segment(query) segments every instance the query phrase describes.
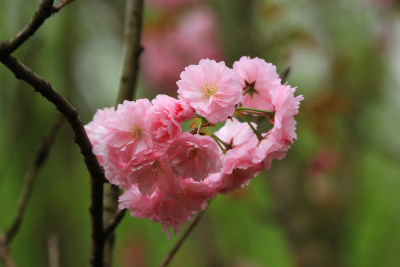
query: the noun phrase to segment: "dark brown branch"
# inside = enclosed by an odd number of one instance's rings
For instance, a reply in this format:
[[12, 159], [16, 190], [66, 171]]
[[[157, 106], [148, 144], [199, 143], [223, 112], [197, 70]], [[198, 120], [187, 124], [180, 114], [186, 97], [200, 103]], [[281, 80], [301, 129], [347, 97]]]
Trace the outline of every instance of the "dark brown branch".
[[31, 85], [35, 90], [56, 106], [59, 111], [64, 114], [72, 128], [75, 135], [75, 141], [78, 145], [84, 157], [85, 163], [90, 174], [91, 178], [91, 202], [90, 207], [92, 230], [92, 253], [91, 262], [92, 266], [102, 266], [103, 250], [103, 220], [102, 216], [103, 198], [103, 181], [105, 178], [101, 168], [95, 156], [92, 152], [92, 147], [85, 130], [82, 122], [76, 110], [61, 94], [54, 90], [50, 83], [39, 76], [24, 65], [16, 58], [11, 55], [7, 55], [3, 58], [0, 58], [0, 61], [10, 69], [15, 74], [16, 78], [24, 81]]
[[6, 267], [15, 267], [15, 264], [9, 252], [8, 247], [5, 242], [5, 238], [2, 232], [0, 230], [0, 263], [4, 263], [2, 264]]
[[171, 251], [170, 251], [161, 264], [160, 267], [164, 267], [168, 266], [171, 261], [176, 253], [180, 248], [184, 242], [190, 234], [194, 228], [198, 223], [205, 211], [201, 212], [196, 218], [189, 226], [184, 233], [180, 238]]
[[51, 129], [47, 137], [43, 141], [40, 147], [37, 151], [32, 162], [27, 171], [25, 175], [25, 180], [23, 189], [18, 203], [16, 215], [9, 228], [6, 232], [4, 240], [6, 246], [10, 243], [17, 232], [22, 221], [24, 213], [26, 207], [31, 194], [33, 188], [33, 184], [37, 174], [46, 161], [51, 146], [60, 127], [64, 121], [64, 117], [57, 120]]
[[13, 52], [26, 41], [29, 37], [33, 35], [36, 31], [43, 23], [46, 19], [52, 15], [53, 11], [53, 4], [54, 0], [42, 0], [42, 1], [35, 12], [32, 18], [26, 26], [17, 34], [13, 36], [10, 40], [6, 41], [0, 43], [0, 58], [4, 56]]
[[24, 27], [20, 32], [15, 35], [9, 40], [0, 42], [0, 59], [6, 55], [13, 53], [17, 49], [37, 31], [47, 18], [48, 18], [55, 13], [59, 11], [68, 4], [75, 0], [62, 0], [60, 3], [53, 7], [54, 0], [42, 0], [31, 19]]
[[112, 233], [121, 221], [123, 218], [126, 212], [126, 209], [125, 209], [118, 211], [118, 212], [115, 216], [108, 224], [105, 228], [104, 231], [104, 239], [106, 239], [110, 233]]

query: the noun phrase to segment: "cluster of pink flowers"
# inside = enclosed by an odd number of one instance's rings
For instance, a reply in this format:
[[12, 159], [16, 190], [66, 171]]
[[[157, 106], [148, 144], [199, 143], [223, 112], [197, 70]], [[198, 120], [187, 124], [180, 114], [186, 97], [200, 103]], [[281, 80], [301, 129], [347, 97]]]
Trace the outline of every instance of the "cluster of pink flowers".
[[[130, 209], [132, 217], [147, 218], [161, 223], [169, 236], [171, 226], [177, 234], [185, 221], [190, 219], [192, 215], [205, 209], [209, 201], [219, 193], [226, 194], [245, 185], [261, 171], [270, 168], [272, 159], [282, 159], [296, 135], [294, 117], [297, 113], [302, 96], [294, 96], [295, 89], [281, 82], [274, 65], [257, 58], [242, 57], [239, 61], [235, 62], [232, 69], [227, 67], [225, 63], [207, 59], [201, 60], [199, 64], [186, 67], [177, 83], [179, 99], [159, 94], [154, 100], [140, 99], [136, 101], [125, 101], [115, 109], [109, 108], [97, 111], [93, 120], [85, 126], [87, 132], [93, 146], [93, 151], [104, 168], [106, 178], [113, 184], [126, 191], [120, 198], [120, 209]], [[261, 125], [263, 117], [270, 122], [271, 129], [263, 131], [252, 120], [257, 119]], [[192, 119], [190, 132], [182, 132], [181, 123]], [[212, 128], [219, 122], [227, 122], [218, 131], [212, 132]]]

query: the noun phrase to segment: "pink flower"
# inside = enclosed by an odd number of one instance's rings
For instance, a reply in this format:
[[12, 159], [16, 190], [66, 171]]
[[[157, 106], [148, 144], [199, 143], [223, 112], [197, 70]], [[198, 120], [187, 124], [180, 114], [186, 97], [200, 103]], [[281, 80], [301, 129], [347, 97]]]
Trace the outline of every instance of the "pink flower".
[[203, 180], [210, 174], [219, 172], [222, 167], [222, 159], [217, 145], [211, 137], [198, 135], [197, 134], [193, 135], [185, 131], [179, 138], [173, 146], [171, 146], [167, 153], [170, 161], [171, 166], [176, 175], [183, 179], [188, 178], [192, 178], [197, 181]]
[[293, 139], [297, 137], [295, 130], [296, 130], [296, 122], [293, 116], [297, 115], [300, 101], [304, 99], [302, 95], [295, 97], [294, 96], [295, 89], [287, 85], [282, 85], [271, 92], [271, 101], [274, 106], [275, 112], [273, 127], [268, 133], [263, 135], [264, 137], [258, 147], [254, 161], [261, 161], [265, 170], [270, 168], [272, 160], [276, 159], [280, 160], [284, 158], [288, 149], [290, 144], [293, 143]]
[[174, 118], [179, 122], [183, 122], [192, 119], [195, 115], [193, 108], [190, 105], [187, 101], [183, 100], [179, 100], [175, 102], [174, 113]]
[[[224, 156], [224, 161], [223, 168], [220, 174], [220, 176], [216, 184], [220, 193], [224, 194], [228, 193], [245, 185], [262, 170], [260, 162], [253, 162], [257, 148], [258, 140], [256, 135], [247, 123], [242, 123], [235, 119], [231, 120], [233, 121], [228, 120], [225, 125], [218, 131], [214, 133], [217, 137], [230, 146]], [[255, 123], [252, 127], [256, 128]]]
[[228, 165], [224, 166], [224, 169], [219, 179], [218, 184], [218, 192], [222, 194], [227, 194], [235, 190], [248, 185], [251, 179], [257, 176], [262, 169], [262, 164], [250, 164], [251, 160], [247, 159], [247, 161], [232, 161], [233, 164], [229, 166]]
[[137, 184], [139, 191], [144, 195], [149, 195], [153, 193], [157, 186], [161, 191], [165, 192], [169, 192], [174, 189], [177, 183], [177, 178], [172, 171], [170, 166], [166, 155], [162, 153], [154, 153], [152, 158], [144, 161], [137, 165], [132, 167], [129, 172], [128, 177], [131, 184]]
[[107, 153], [107, 147], [105, 139], [108, 134], [109, 130], [107, 122], [108, 119], [114, 116], [115, 112], [114, 108], [106, 108], [102, 110], [97, 110], [93, 118], [93, 120], [86, 125], [84, 127], [87, 133], [89, 139], [93, 147], [93, 152], [97, 157], [100, 164], [105, 164], [104, 157]]
[[129, 209], [132, 217], [137, 217], [141, 219], [148, 218], [154, 222], [156, 219], [155, 213], [153, 207], [153, 198], [155, 194], [151, 196], [146, 196], [142, 195], [136, 185], [132, 185], [124, 194], [119, 197], [119, 209]]
[[173, 227], [175, 234], [179, 232], [183, 224], [186, 220], [190, 220], [193, 214], [204, 210], [208, 204], [208, 200], [215, 196], [215, 191], [213, 187], [210, 183], [203, 183], [196, 182], [191, 179], [186, 179], [180, 184], [175, 184], [174, 188], [170, 192], [166, 193], [156, 189], [150, 196], [143, 196], [138, 189], [136, 185], [132, 185], [119, 199], [119, 208], [122, 209], [126, 208], [130, 210], [131, 216], [141, 218], [139, 219], [148, 218], [155, 222], [160, 222], [163, 226], [162, 231], [167, 231], [167, 236], [170, 237], [169, 228]]
[[153, 141], [156, 143], [157, 147], [167, 147], [175, 141], [181, 133], [181, 127], [180, 123], [175, 116], [179, 115], [177, 109], [177, 100], [173, 98], [166, 95], [158, 95], [152, 102], [153, 105], [147, 114], [146, 121], [146, 127], [152, 135]]
[[154, 151], [154, 145], [152, 139], [152, 134], [146, 127], [146, 115], [153, 105], [146, 99], [140, 99], [135, 102], [131, 101], [124, 101], [123, 104], [119, 104], [113, 119], [108, 121], [110, 130], [107, 137], [107, 142], [109, 146], [109, 153], [119, 158], [119, 162], [126, 167], [126, 165], [137, 164]]
[[242, 90], [239, 83], [238, 78], [235, 72], [227, 67], [224, 62], [217, 62], [213, 60], [206, 59], [200, 61], [199, 65], [191, 65], [184, 70], [180, 76], [181, 80], [177, 81], [179, 98], [188, 101], [193, 108], [202, 116], [212, 123], [216, 123], [220, 121], [224, 121], [230, 116], [232, 116], [235, 110], [235, 105], [240, 102], [241, 98]]
[[294, 97], [295, 88], [291, 88], [290, 86], [286, 85], [281, 85], [278, 89], [271, 92], [272, 98], [271, 100], [275, 108], [274, 126], [271, 132], [275, 139], [281, 141], [288, 143], [292, 143], [293, 139], [297, 138], [296, 131], [296, 122], [294, 116], [298, 114], [299, 104], [304, 99], [302, 95]]
[[208, 201], [214, 194], [214, 188], [208, 184], [196, 182], [190, 179], [182, 180], [182, 186], [176, 190], [175, 194], [167, 196], [161, 196], [159, 199], [155, 200], [155, 207], [158, 212], [158, 219], [163, 225], [162, 231], [167, 231], [167, 236], [170, 237], [169, 228], [173, 227], [175, 235], [177, 235], [186, 220], [190, 220], [193, 214], [203, 211], [208, 206]]
[[240, 60], [235, 62], [233, 66], [240, 78], [240, 83], [245, 94], [242, 99], [242, 105], [245, 107], [264, 110], [273, 110], [273, 105], [271, 102], [271, 97], [270, 92], [280, 86], [281, 81], [276, 71], [276, 67], [270, 63], [268, 63], [264, 60], [259, 58], [251, 58], [243, 56]]
[[280, 160], [284, 158], [289, 147], [289, 145], [285, 143], [275, 139], [270, 133], [267, 133], [264, 138], [260, 143], [253, 159], [253, 162], [260, 162], [262, 165], [262, 169], [266, 170], [270, 169], [272, 161], [273, 160], [275, 159]]

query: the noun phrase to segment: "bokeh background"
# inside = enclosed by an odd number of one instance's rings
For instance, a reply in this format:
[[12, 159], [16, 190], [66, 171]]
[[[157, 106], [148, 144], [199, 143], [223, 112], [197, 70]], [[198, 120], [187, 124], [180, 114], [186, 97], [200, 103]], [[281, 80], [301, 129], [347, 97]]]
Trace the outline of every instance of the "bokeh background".
[[[226, 196], [219, 196], [213, 201], [197, 227], [172, 262], [171, 266], [232, 266], [236, 267], [283, 266], [400, 266], [400, 73], [400, 3], [394, 0], [170, 0], [146, 0], [143, 39], [144, 49], [138, 97], [153, 97], [158, 93], [176, 94], [176, 82], [184, 67], [207, 57], [225, 61], [229, 67], [243, 55], [263, 58], [276, 65], [280, 73], [290, 66], [289, 84], [298, 88], [296, 93], [304, 96], [298, 117], [298, 138], [284, 160], [273, 163], [271, 170], [252, 180], [249, 186]], [[96, 109], [112, 106], [116, 99], [122, 62], [124, 1], [88, 0], [76, 1], [48, 20], [35, 35], [18, 50], [16, 56], [49, 81], [76, 107], [85, 123], [90, 121]], [[51, 150], [49, 160], [39, 174], [20, 230], [10, 248], [18, 266], [48, 266], [49, 248], [58, 248], [60, 255], [60, 266], [87, 266], [89, 251], [89, 177], [69, 126], [64, 124]], [[25, 171], [41, 141], [59, 115], [55, 108], [25, 84], [16, 80], [9, 70], [0, 65], [0, 229], [7, 228], [14, 214]], [[117, 231], [115, 266], [158, 266], [178, 238], [167, 239], [160, 225], [126, 215]], [[19, 31], [32, 15], [40, 0], [0, 0], [0, 40], [6, 40]]]

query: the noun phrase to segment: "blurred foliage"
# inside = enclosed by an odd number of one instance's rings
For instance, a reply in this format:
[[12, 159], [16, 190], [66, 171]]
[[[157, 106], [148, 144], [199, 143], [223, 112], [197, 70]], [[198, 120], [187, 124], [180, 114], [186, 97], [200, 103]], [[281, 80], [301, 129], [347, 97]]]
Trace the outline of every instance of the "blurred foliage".
[[[396, 1], [360, 0], [319, 0], [210, 0], [197, 5], [209, 5], [217, 13], [225, 60], [229, 65], [243, 55], [262, 57], [277, 65], [280, 73], [290, 66], [289, 84], [298, 87], [297, 93], [305, 96], [298, 117], [298, 137], [285, 159], [274, 163], [270, 171], [253, 180], [250, 186], [227, 196], [220, 196], [213, 200], [201, 222], [178, 253], [171, 266], [306, 266], [396, 266], [400, 266], [400, 231], [400, 215], [397, 205], [400, 201], [400, 142], [397, 134], [400, 130], [400, 63], [400, 28], [399, 5]], [[89, 121], [97, 108], [112, 106], [116, 99], [122, 59], [122, 33], [124, 6], [122, 1], [87, 0], [75, 2], [45, 22], [42, 28], [15, 54], [23, 62], [52, 83], [78, 110], [85, 123]], [[49, 160], [39, 174], [22, 226], [10, 249], [18, 266], [47, 266], [49, 237], [58, 239], [61, 266], [87, 266], [89, 251], [89, 177], [69, 126], [64, 124], [51, 150]], [[16, 204], [23, 182], [24, 173], [42, 139], [58, 116], [57, 110], [25, 84], [16, 80], [4, 66], [0, 66], [0, 228], [5, 229], [14, 215]], [[126, 216], [118, 229], [115, 256], [116, 266], [157, 266], [178, 238], [167, 239], [159, 224]], [[16, 0], [12, 1], [0, 0], [0, 40], [10, 39], [29, 20], [39, 1]], [[159, 17], [174, 17], [176, 10], [163, 11], [146, 7], [145, 23], [152, 23]], [[141, 80], [138, 96], [147, 97], [146, 81]]]

